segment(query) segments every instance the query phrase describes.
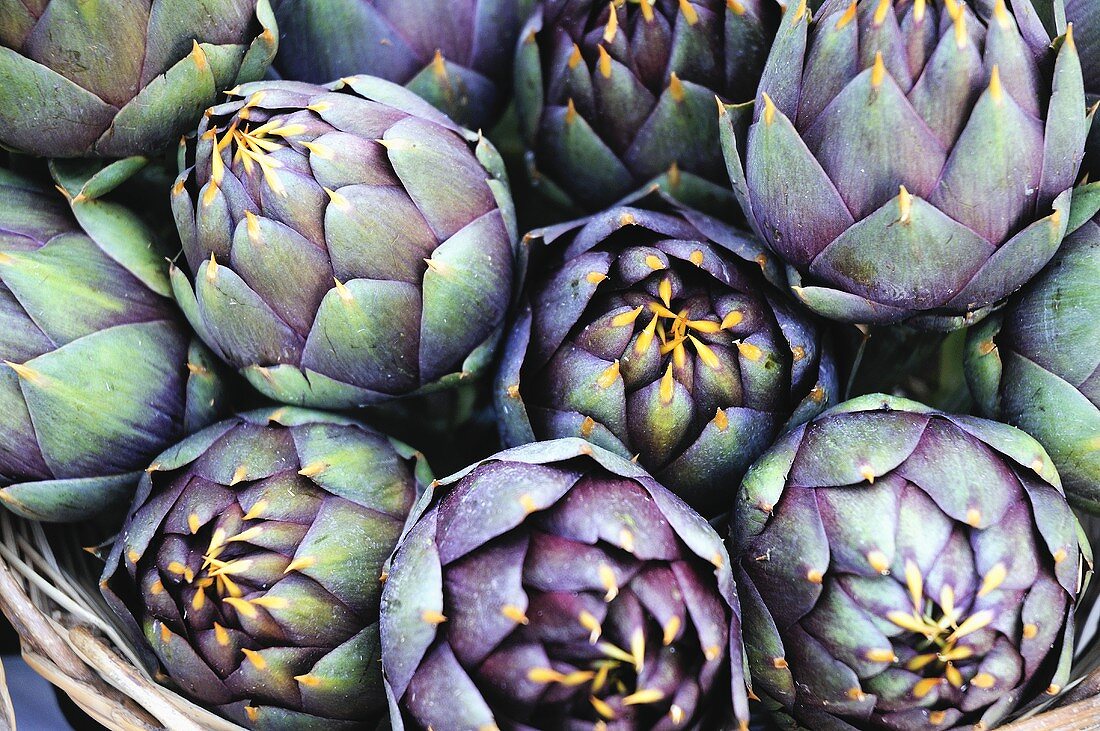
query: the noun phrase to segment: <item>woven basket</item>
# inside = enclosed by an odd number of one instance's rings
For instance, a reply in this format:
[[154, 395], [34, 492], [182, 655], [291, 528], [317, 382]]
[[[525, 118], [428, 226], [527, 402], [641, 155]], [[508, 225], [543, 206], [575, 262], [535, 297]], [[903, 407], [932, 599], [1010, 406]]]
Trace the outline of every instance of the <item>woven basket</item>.
[[[65, 692], [87, 714], [110, 730], [141, 731], [164, 728], [183, 731], [246, 731], [196, 705], [151, 678], [138, 661], [135, 649], [128, 643], [99, 592], [98, 581], [102, 562], [83, 547], [100, 539], [80, 526], [44, 526], [0, 510], [0, 607], [20, 636], [23, 659], [39, 674]], [[1060, 695], [1001, 729], [1008, 731], [1084, 731], [1100, 728], [1100, 600], [1100, 580], [1095, 580], [1082, 600], [1078, 615], [1079, 631], [1073, 678]], [[0, 730], [14, 727], [14, 714], [0, 667]], [[1086, 526], [1094, 545], [1100, 545], [1100, 520]]]

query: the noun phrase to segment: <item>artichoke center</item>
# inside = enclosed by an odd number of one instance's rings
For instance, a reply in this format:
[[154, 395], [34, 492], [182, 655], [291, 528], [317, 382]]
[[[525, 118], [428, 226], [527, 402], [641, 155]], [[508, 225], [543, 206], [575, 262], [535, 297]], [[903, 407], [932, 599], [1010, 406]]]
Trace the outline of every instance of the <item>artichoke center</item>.
[[[588, 634], [588, 642], [595, 653], [582, 653], [578, 656], [557, 658], [581, 669], [565, 673], [550, 667], [536, 667], [528, 670], [528, 680], [540, 683], [556, 683], [568, 688], [587, 689], [587, 702], [597, 721], [596, 728], [606, 728], [606, 722], [618, 720], [618, 712], [609, 700], [616, 698], [620, 706], [652, 706], [669, 702], [666, 694], [662, 689], [641, 687], [639, 681], [646, 666], [647, 640], [646, 626], [634, 626], [625, 642], [612, 642], [604, 633], [604, 628], [596, 617], [587, 611], [581, 611], [575, 620]], [[605, 590], [604, 600], [608, 605], [608, 615], [615, 614], [613, 604], [620, 593], [612, 568], [605, 564], [598, 567]], [[662, 647], [671, 647], [683, 628], [681, 620], [673, 615], [662, 629]], [[676, 724], [681, 723], [687, 713], [673, 702], [667, 709], [667, 716]], [[705, 654], [708, 661], [719, 655], [720, 648], [709, 648]], [[615, 627], [616, 635], [626, 635], [626, 628]]]
[[213, 142], [215, 149], [211, 157], [211, 175], [203, 201], [208, 203], [219, 188], [225, 172], [225, 164], [222, 154], [228, 147], [233, 150], [232, 163], [243, 165], [246, 174], [252, 175], [254, 167], [260, 170], [266, 183], [272, 191], [280, 195], [286, 195], [286, 190], [275, 171], [284, 165], [268, 154], [283, 148], [284, 144], [272, 137], [284, 138], [304, 133], [305, 129], [301, 124], [285, 124], [277, 117], [253, 129], [247, 122], [241, 129], [241, 120], [246, 119], [249, 105], [258, 101], [255, 94], [227, 127], [222, 135], [218, 137], [219, 128], [213, 127], [204, 135]]
[[[738, 310], [733, 310], [721, 319], [692, 318], [690, 307], [674, 304], [672, 282], [667, 276], [658, 284], [658, 299], [652, 299], [614, 318], [612, 324], [617, 327], [634, 326], [646, 311], [652, 315], [637, 337], [633, 348], [635, 355], [643, 355], [655, 342], [659, 343], [661, 357], [670, 357], [660, 384], [662, 400], [667, 403], [672, 399], [674, 370], [679, 371], [685, 367], [690, 347], [705, 366], [715, 370], [722, 370], [721, 359], [703, 339], [717, 335], [738, 325], [744, 318]], [[743, 351], [755, 347], [745, 343], [735, 343]]]
[[[250, 513], [243, 516], [243, 522], [253, 524], [230, 534], [222, 525], [212, 526], [206, 549], [202, 553], [202, 563], [197, 573], [192, 566], [186, 566], [178, 562], [172, 562], [167, 568], [169, 572], [183, 579], [194, 591], [190, 601], [191, 608], [201, 610], [210, 599], [232, 608], [236, 612], [247, 617], [257, 616], [256, 606], [272, 609], [286, 608], [286, 599], [264, 595], [245, 599], [245, 593], [253, 593], [251, 587], [247, 587], [249, 580], [248, 574], [254, 563], [247, 555], [247, 549], [233, 551], [233, 544], [246, 545], [263, 533], [262, 521], [256, 520], [254, 514]], [[203, 528], [197, 515], [191, 514], [188, 520], [190, 531], [197, 537]], [[299, 562], [292, 561], [286, 570], [287, 573], [300, 567]], [[263, 509], [261, 500], [252, 512]], [[239, 584], [243, 579], [246, 589]]]
[[[907, 670], [924, 677], [913, 686], [913, 695], [921, 700], [943, 682], [961, 690], [968, 683], [987, 690], [995, 684], [996, 678], [985, 672], [978, 672], [967, 680], [960, 670], [960, 665], [980, 662], [972, 647], [961, 642], [965, 637], [985, 628], [995, 620], [995, 614], [990, 609], [980, 610], [967, 615], [956, 605], [954, 590], [949, 584], [941, 588], [938, 602], [924, 597], [924, 580], [920, 570], [912, 561], [906, 561], [906, 582], [913, 608], [912, 613], [898, 611], [888, 612], [887, 620], [910, 633], [906, 643], [916, 653], [902, 663], [892, 651], [870, 651], [884, 656], [889, 653], [891, 662], [902, 664]], [[992, 591], [1003, 582], [1007, 572], [1002, 564], [997, 564], [986, 575], [977, 596], [981, 597]]]

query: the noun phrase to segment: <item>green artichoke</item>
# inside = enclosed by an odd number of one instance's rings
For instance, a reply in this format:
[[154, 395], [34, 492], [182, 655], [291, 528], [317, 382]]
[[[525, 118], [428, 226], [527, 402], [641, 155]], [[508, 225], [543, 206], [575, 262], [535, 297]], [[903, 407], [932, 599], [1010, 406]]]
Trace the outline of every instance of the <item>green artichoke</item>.
[[143, 636], [154, 654], [147, 658], [151, 669], [159, 663], [183, 693], [244, 726], [260, 729], [374, 729], [385, 716], [386, 702], [380, 674], [378, 620], [381, 569], [397, 540], [426, 468], [411, 449], [355, 422], [322, 413], [287, 407], [246, 413], [210, 427], [162, 454], [145, 473], [126, 524], [110, 555], [100, 584], [106, 599], [140, 644]]
[[733, 201], [717, 149], [718, 129], [715, 114], [715, 95], [727, 102], [745, 102], [753, 98], [771, 39], [778, 5], [766, 0], [541, 0], [522, 32], [516, 58], [516, 106], [527, 152], [530, 181], [558, 203], [589, 211], [602, 209], [655, 181], [680, 199], [707, 210], [729, 210]]
[[1070, 221], [1071, 192], [1084, 151], [1085, 105], [1080, 63], [1071, 31], [1052, 42], [1029, 0], [976, 0], [827, 0], [812, 20], [804, 1], [788, 7], [767, 63], [742, 154], [734, 131], [735, 109], [723, 110], [723, 144], [734, 189], [751, 224], [788, 266], [789, 285], [808, 307], [825, 316], [847, 322], [882, 324], [907, 320], [920, 327], [948, 330], [978, 320], [1036, 274], [1058, 249]]
[[1019, 707], [1058, 691], [1068, 680], [1072, 655], [1075, 601], [1091, 563], [1090, 549], [1062, 492], [1056, 470], [1040, 445], [1022, 432], [999, 423], [934, 411], [912, 401], [872, 394], [846, 402], [782, 437], [750, 470], [741, 487], [732, 521], [730, 554], [735, 560], [753, 688], [764, 700], [806, 728], [857, 729], [991, 728]]
[[222, 91], [238, 83], [261, 78], [275, 54], [277, 42], [273, 16], [267, 0], [112, 0], [104, 3], [79, 0], [0, 0], [0, 146], [39, 156], [59, 157], [148, 155], [162, 152], [178, 139]]
[[[1065, 0], [1065, 13], [1067, 21], [1073, 24], [1075, 36], [1079, 44], [1085, 91], [1090, 107], [1100, 102], [1100, 4], [1093, 0]], [[1085, 168], [1093, 181], [1100, 179], [1100, 125], [1093, 124], [1086, 148]]]
[[436, 106], [459, 124], [474, 129], [492, 126], [511, 96], [513, 53], [521, 26], [529, 14], [532, 0], [424, 0], [411, 4], [406, 0], [276, 0], [272, 2], [281, 37], [274, 68], [282, 78], [318, 83], [356, 74], [370, 74], [404, 85]]
[[1039, 440], [1049, 452], [1061, 476], [1070, 502], [1091, 512], [1100, 512], [1100, 309], [1100, 221], [1091, 221], [1067, 239], [1051, 264], [999, 313], [968, 332], [965, 372], [978, 405], [984, 414], [1013, 424]]
[[569, 436], [583, 437], [626, 458], [634, 457], [660, 481], [706, 517], [726, 511], [741, 475], [783, 429], [806, 420], [834, 403], [839, 390], [835, 364], [818, 325], [766, 279], [783, 277], [754, 239], [706, 216], [651, 196], [580, 221], [531, 233], [532, 276], [505, 346], [494, 392], [503, 440], [508, 445]]
[[171, 299], [166, 266], [147, 229], [133, 213], [116, 204], [63, 188], [69, 203], [52, 191], [0, 169], [0, 503], [27, 518], [74, 522], [105, 511], [129, 499], [142, 468], [155, 455], [179, 438], [211, 423], [223, 408], [224, 394], [213, 356], [192, 338]]
[[233, 89], [230, 101], [211, 109], [201, 122], [197, 143], [181, 150], [181, 173], [173, 190], [173, 208], [193, 280], [180, 268], [171, 269], [173, 291], [188, 319], [205, 343], [268, 397], [292, 404], [340, 409], [446, 388], [479, 373], [490, 362], [512, 294], [517, 240], [512, 204], [501, 160], [489, 142], [457, 126], [411, 91], [380, 79], [359, 75], [323, 87], [288, 81], [258, 82]]
[[393, 556], [382, 596], [381, 631], [383, 668], [394, 729], [424, 728], [442, 731], [505, 729], [747, 729], [748, 716], [737, 596], [725, 547], [708, 523], [631, 462], [576, 438], [527, 445], [500, 453], [438, 484], [420, 500]]

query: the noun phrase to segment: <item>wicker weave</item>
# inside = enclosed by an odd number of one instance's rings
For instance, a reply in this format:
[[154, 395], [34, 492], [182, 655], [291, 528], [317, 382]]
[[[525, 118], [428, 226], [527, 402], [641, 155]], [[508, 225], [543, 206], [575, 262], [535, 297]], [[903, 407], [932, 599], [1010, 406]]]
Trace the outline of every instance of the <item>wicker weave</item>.
[[[20, 635], [23, 659], [38, 673], [69, 695], [88, 715], [107, 728], [119, 731], [144, 731], [163, 728], [182, 731], [241, 731], [245, 729], [205, 710], [156, 682], [140, 665], [134, 648], [127, 642], [99, 593], [98, 581], [101, 562], [82, 547], [82, 528], [70, 526], [50, 529], [0, 510], [0, 608]], [[1100, 728], [1100, 601], [1100, 581], [1094, 581], [1082, 601], [1073, 680], [1058, 697], [1001, 729], [1005, 731], [1086, 731]], [[14, 727], [14, 715], [0, 667], [0, 730]], [[1100, 545], [1100, 521], [1087, 526], [1094, 545]]]

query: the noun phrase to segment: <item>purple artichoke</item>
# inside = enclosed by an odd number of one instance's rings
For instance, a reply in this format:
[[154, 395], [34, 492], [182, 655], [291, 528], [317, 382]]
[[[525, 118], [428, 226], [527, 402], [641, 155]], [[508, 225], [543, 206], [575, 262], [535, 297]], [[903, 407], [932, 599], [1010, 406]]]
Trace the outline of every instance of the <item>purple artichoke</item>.
[[500, 453], [438, 484], [420, 501], [392, 559], [382, 598], [382, 654], [393, 727], [453, 731], [472, 729], [692, 729], [747, 728], [748, 716], [737, 598], [725, 548], [710, 526], [636, 465], [576, 438], [529, 445]]
[[1100, 221], [1093, 220], [1068, 237], [1049, 266], [1010, 301], [1006, 309], [968, 331], [966, 375], [981, 412], [1021, 428], [1042, 443], [1051, 456], [1064, 483], [1071, 504], [1091, 512], [1100, 512], [1100, 347]]
[[406, 0], [276, 0], [272, 2], [280, 33], [279, 51], [274, 66], [280, 77], [320, 84], [355, 74], [371, 74], [405, 86], [438, 107], [459, 124], [474, 129], [491, 126], [511, 96], [513, 54], [519, 33], [533, 0], [424, 0], [411, 4]]
[[697, 510], [707, 516], [726, 511], [739, 478], [784, 427], [803, 422], [836, 401], [836, 368], [818, 326], [766, 280], [765, 273], [780, 278], [775, 264], [750, 237], [700, 214], [651, 196], [638, 202], [653, 208], [662, 203], [667, 212], [622, 206], [580, 221], [531, 233], [533, 267], [525, 298], [507, 340], [494, 391], [503, 439], [509, 445], [577, 435], [641, 464]]
[[287, 403], [332, 408], [360, 406], [451, 387], [487, 368], [495, 349], [513, 289], [516, 236], [514, 214], [503, 166], [491, 144], [456, 125], [413, 93], [381, 79], [358, 75], [323, 87], [288, 81], [259, 82], [234, 89], [230, 101], [211, 109], [201, 123], [191, 166], [184, 165], [173, 192], [173, 209], [193, 279], [179, 269], [172, 269], [173, 292], [200, 338], [267, 396]]
[[870, 395], [846, 402], [785, 435], [748, 472], [735, 505], [730, 552], [736, 563], [753, 688], [766, 702], [807, 728], [865, 729], [991, 728], [1021, 706], [1059, 692], [1069, 677], [1074, 632], [1073, 609], [1092, 557], [1050, 460], [1039, 444], [1013, 427], [970, 417], [951, 416], [894, 396]]
[[723, 112], [723, 144], [733, 185], [751, 224], [787, 263], [789, 285], [808, 307], [832, 319], [861, 323], [890, 323], [907, 320], [921, 327], [950, 330], [980, 318], [1037, 273], [1058, 249], [1070, 220], [1070, 198], [1085, 144], [1085, 103], [1080, 64], [1072, 32], [1051, 41], [1029, 0], [1014, 0], [1010, 11], [1003, 0], [827, 0], [812, 20], [804, 2], [789, 4], [765, 69], [743, 153], [738, 150], [731, 107]]
[[155, 155], [170, 147], [218, 97], [222, 91], [236, 84], [261, 78], [276, 52], [275, 20], [267, 0], [111, 0], [103, 3], [80, 0], [0, 0], [0, 146], [39, 156], [59, 157]]
[[697, 207], [728, 210], [733, 202], [717, 148], [718, 130], [715, 114], [715, 96], [731, 104], [753, 99], [774, 28], [778, 6], [768, 0], [541, 0], [521, 35], [516, 62], [516, 101], [521, 129], [528, 151], [528, 167], [532, 183], [557, 202], [588, 211], [600, 210], [655, 181], [671, 193]]
[[148, 642], [150, 669], [162, 664], [169, 677], [186, 695], [245, 726], [258, 729], [374, 729], [385, 716], [386, 703], [380, 675], [378, 621], [381, 568], [395, 546], [426, 467], [411, 449], [355, 422], [323, 413], [285, 407], [244, 414], [210, 427], [162, 454], [145, 473], [127, 522], [109, 557], [101, 584], [105, 597], [140, 646]]

